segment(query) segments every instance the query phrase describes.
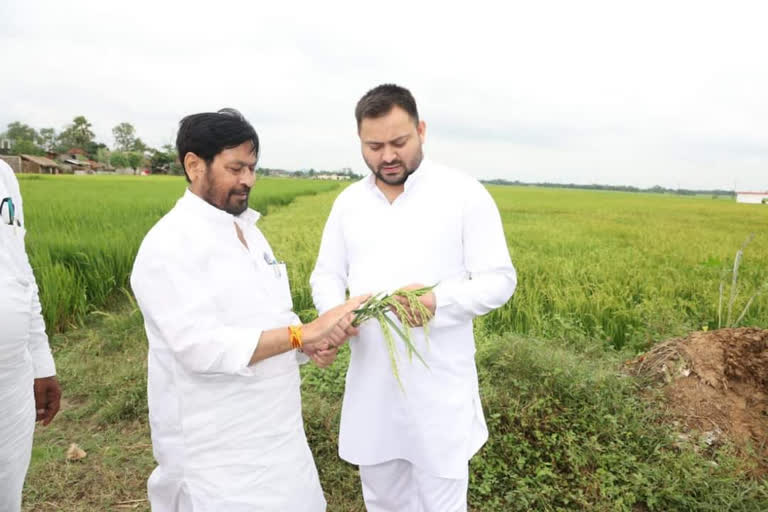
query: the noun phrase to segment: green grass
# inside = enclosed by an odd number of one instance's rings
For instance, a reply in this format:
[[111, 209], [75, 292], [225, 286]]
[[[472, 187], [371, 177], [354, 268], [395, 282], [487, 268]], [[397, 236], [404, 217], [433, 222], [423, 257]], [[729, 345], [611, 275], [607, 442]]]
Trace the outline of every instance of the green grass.
[[[510, 303], [477, 321], [484, 330], [495, 333], [514, 332], [575, 342], [598, 339], [615, 348], [645, 349], [654, 342], [704, 327], [716, 329], [719, 286], [723, 271], [731, 268], [735, 253], [751, 232], [757, 235], [746, 251], [740, 273], [740, 293], [735, 309], [741, 310], [750, 295], [768, 280], [768, 208], [755, 208], [731, 202], [642, 194], [511, 187], [489, 187], [501, 213], [510, 253], [519, 275], [518, 289]], [[319, 246], [320, 233], [331, 204], [327, 195], [304, 199], [291, 207], [290, 215], [278, 216], [261, 226], [271, 243], [288, 265], [296, 308], [306, 318], [311, 318], [312, 304], [308, 281]], [[768, 294], [756, 298], [742, 324], [768, 328]]]
[[[488, 443], [471, 462], [470, 503], [473, 511], [556, 510], [746, 510], [768, 510], [766, 480], [754, 480], [749, 462], [735, 457], [728, 444], [713, 451], [694, 440], [681, 444], [661, 405], [636, 381], [619, 373], [622, 360], [655, 341], [715, 324], [719, 281], [749, 232], [758, 234], [745, 251], [736, 310], [768, 277], [768, 210], [699, 198], [510, 187], [490, 187], [500, 209], [513, 261], [519, 271], [520, 285], [509, 305], [476, 321], [481, 392], [491, 435]], [[139, 315], [122, 292], [135, 251], [146, 230], [170, 207], [185, 185], [177, 179], [68, 177], [22, 180], [29, 225], [28, 245], [44, 295], [45, 318], [56, 318], [52, 343], [68, 406], [49, 428], [37, 428], [34, 454], [25, 492], [25, 510], [108, 510], [125, 501], [145, 499], [145, 483], [153, 464], [146, 417], [146, 342]], [[287, 262], [295, 309], [305, 321], [315, 317], [308, 281], [318, 249], [322, 227], [338, 189], [311, 196], [315, 182], [265, 180], [256, 184], [253, 196], [286, 198], [259, 224], [280, 259]], [[305, 427], [332, 511], [363, 511], [356, 468], [338, 460], [336, 440], [348, 351], [329, 370], [302, 367]], [[760, 296], [743, 324], [768, 327], [768, 301]], [[77, 442], [90, 453], [85, 461], [68, 464], [63, 457], [69, 442]], [[138, 510], [149, 510], [146, 503], [138, 502]]]
[[[763, 511], [768, 505], [768, 482], [749, 478], [749, 465], [733, 456], [727, 445], [712, 452], [693, 441], [681, 445], [657, 402], [640, 399], [636, 381], [617, 372], [622, 357], [616, 353], [605, 353], [599, 344], [579, 352], [566, 343], [514, 335], [494, 336], [478, 332], [481, 394], [490, 431], [489, 442], [472, 461], [469, 499], [472, 511], [497, 512], [539, 510]], [[140, 315], [129, 302], [113, 314], [91, 314], [83, 327], [53, 338], [60, 379], [68, 403], [49, 428], [37, 428], [34, 453], [25, 489], [25, 510], [108, 510], [125, 501], [145, 499], [146, 479], [154, 466], [146, 416], [146, 342]], [[339, 416], [348, 351], [345, 346], [336, 363], [325, 371], [308, 365], [302, 368], [303, 405], [306, 431], [331, 511], [363, 511], [357, 469], [337, 458]], [[66, 448], [75, 441], [89, 453], [84, 461], [66, 462]], [[139, 502], [138, 510], [148, 510], [147, 503]]]
[[[519, 289], [510, 303], [486, 317], [484, 322], [496, 331], [505, 329], [547, 337], [573, 338], [574, 334], [601, 339], [616, 347], [645, 348], [655, 341], [703, 327], [716, 328], [718, 292], [722, 270], [731, 268], [735, 253], [752, 232], [757, 235], [746, 251], [740, 277], [742, 291], [737, 304], [743, 307], [749, 296], [768, 280], [768, 209], [730, 202], [645, 194], [504, 187], [492, 187], [491, 191], [500, 209], [512, 258], [519, 272]], [[761, 296], [752, 306], [742, 324], [768, 327], [768, 296]]]
[[[31, 263], [37, 278], [44, 315], [49, 332], [62, 332], [65, 328], [81, 323], [86, 312], [107, 307], [118, 290], [129, 288], [129, 276], [138, 247], [147, 232], [175, 203], [185, 190], [186, 182], [182, 177], [98, 176], [57, 176], [19, 175], [28, 230], [27, 245]], [[251, 195], [250, 206], [265, 214], [272, 208], [287, 205], [297, 196], [327, 191], [339, 187], [334, 183], [315, 181], [265, 178], [257, 182]]]

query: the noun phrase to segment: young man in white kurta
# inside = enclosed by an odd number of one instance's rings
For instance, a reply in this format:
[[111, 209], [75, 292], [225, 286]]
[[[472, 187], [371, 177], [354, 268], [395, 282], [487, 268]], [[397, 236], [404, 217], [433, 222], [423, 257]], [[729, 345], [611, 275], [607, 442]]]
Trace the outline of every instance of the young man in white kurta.
[[[285, 265], [278, 262], [265, 238], [255, 224], [260, 215], [246, 206], [253, 181], [259, 142], [251, 126], [235, 111], [189, 115], [181, 124], [177, 146], [192, 185], [174, 207], [151, 229], [140, 246], [130, 281], [145, 320], [148, 342], [148, 402], [153, 449], [158, 465], [148, 480], [148, 495], [154, 512], [323, 512], [326, 507], [315, 465], [303, 430], [298, 359], [307, 357], [292, 349], [287, 327], [301, 323], [294, 313]], [[330, 330], [346, 314], [333, 313], [304, 326], [305, 348], [310, 347], [310, 326], [317, 334], [312, 339], [324, 339]], [[272, 353], [256, 357], [272, 345]], [[341, 338], [328, 337], [335, 345]]]
[[30, 460], [36, 416], [48, 424], [58, 410], [60, 392], [54, 376], [56, 372], [49, 346], [39, 300], [38, 289], [25, 249], [25, 228], [23, 206], [18, 183], [12, 169], [0, 159], [0, 201], [5, 200], [0, 210], [0, 512], [16, 512], [20, 510], [23, 484]]
[[346, 288], [353, 295], [361, 291], [391, 291], [410, 284], [437, 285], [433, 292], [436, 306], [426, 342], [422, 328], [413, 329], [416, 346], [429, 368], [417, 361], [409, 362], [401, 343], [399, 370], [404, 390], [400, 389], [392, 374], [387, 349], [378, 324], [374, 321], [362, 324], [359, 336], [350, 342], [351, 353], [341, 417], [339, 451], [341, 458], [359, 465], [365, 501], [369, 512], [451, 512], [466, 509], [468, 461], [486, 441], [488, 434], [479, 398], [472, 319], [504, 304], [513, 293], [516, 281], [498, 211], [486, 189], [469, 175], [422, 158], [421, 151], [425, 127], [396, 104], [375, 117], [377, 130], [366, 130], [366, 118], [360, 119], [364, 158], [375, 173], [347, 188], [337, 197], [326, 224], [316, 265], [310, 281], [317, 310], [324, 311], [344, 300]]

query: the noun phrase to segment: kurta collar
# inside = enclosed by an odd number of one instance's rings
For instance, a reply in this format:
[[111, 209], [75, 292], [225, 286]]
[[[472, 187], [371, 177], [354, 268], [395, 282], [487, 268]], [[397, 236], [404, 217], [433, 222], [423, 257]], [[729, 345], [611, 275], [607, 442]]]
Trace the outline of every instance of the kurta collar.
[[260, 219], [260, 213], [254, 210], [249, 208], [238, 216], [233, 215], [210, 204], [187, 188], [180, 202], [184, 207], [194, 214], [213, 222], [230, 224], [235, 220], [239, 220], [247, 224], [254, 224]]

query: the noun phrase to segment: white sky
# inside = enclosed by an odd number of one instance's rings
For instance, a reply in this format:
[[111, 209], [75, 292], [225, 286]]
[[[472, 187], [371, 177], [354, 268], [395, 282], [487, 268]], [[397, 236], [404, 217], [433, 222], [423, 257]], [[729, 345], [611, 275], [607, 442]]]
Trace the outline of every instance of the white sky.
[[183, 115], [229, 106], [241, 110], [257, 129], [263, 144], [261, 167], [367, 170], [360, 154], [353, 111], [361, 94], [382, 82], [395, 82], [412, 90], [427, 126], [426, 154], [433, 159], [463, 169], [480, 178], [651, 186], [768, 190], [768, 2], [597, 1], [462, 2], [455, 8], [444, 2], [301, 2], [207, 1], [200, 8], [191, 2], [145, 1], [117, 2], [2, 0], [0, 10], [0, 128], [17, 119], [33, 126], [61, 128], [79, 114], [92, 121], [98, 140], [112, 146], [111, 128], [123, 121], [131, 122], [144, 142], [157, 146], [174, 141], [177, 123]]

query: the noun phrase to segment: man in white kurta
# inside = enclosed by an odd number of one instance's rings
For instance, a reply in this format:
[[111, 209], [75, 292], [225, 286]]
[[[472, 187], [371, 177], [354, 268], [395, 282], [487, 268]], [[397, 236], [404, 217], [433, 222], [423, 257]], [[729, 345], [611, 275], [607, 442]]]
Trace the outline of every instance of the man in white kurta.
[[22, 200], [17, 180], [12, 170], [4, 161], [0, 160], [0, 237], [0, 512], [16, 512], [20, 510], [23, 484], [30, 460], [35, 419], [43, 420], [46, 425], [52, 420], [59, 408], [60, 391], [55, 376], [56, 370], [49, 346], [39, 300], [38, 289], [25, 249], [25, 227]]
[[[403, 344], [399, 342], [402, 391], [393, 376], [386, 345], [377, 322], [371, 321], [360, 326], [360, 336], [350, 341], [351, 355], [346, 381], [339, 436], [339, 454], [345, 460], [359, 465], [366, 505], [369, 512], [451, 512], [466, 509], [468, 461], [486, 441], [488, 434], [479, 398], [472, 319], [504, 304], [514, 291], [516, 280], [497, 208], [488, 192], [477, 180], [464, 173], [423, 159], [421, 151], [425, 126], [394, 99], [394, 105], [385, 104], [368, 117], [365, 111], [358, 115], [363, 155], [374, 174], [348, 187], [336, 199], [324, 229], [321, 246], [311, 282], [315, 304], [321, 313], [344, 300], [346, 288], [353, 295], [362, 290], [390, 292], [405, 285], [437, 285], [431, 298], [434, 316], [429, 323], [429, 343], [421, 327], [413, 329], [415, 344], [429, 368], [417, 361], [409, 362]], [[404, 94], [401, 89], [394, 89], [395, 96]]]
[[[148, 403], [153, 449], [158, 465], [148, 480], [148, 495], [154, 512], [324, 512], [325, 500], [302, 424], [298, 359], [307, 357], [293, 349], [287, 326], [301, 324], [294, 312], [285, 265], [279, 262], [256, 224], [260, 214], [247, 208], [248, 194], [253, 183], [259, 143], [254, 130], [238, 113], [230, 110], [189, 116], [181, 122], [177, 144], [191, 186], [170, 212], [153, 227], [139, 247], [130, 282], [144, 317], [149, 346], [148, 361]], [[304, 327], [306, 349], [310, 341], [310, 330], [324, 321], [320, 318]], [[328, 328], [315, 329], [324, 333], [313, 338], [325, 338]], [[272, 345], [273, 351], [256, 357]]]

